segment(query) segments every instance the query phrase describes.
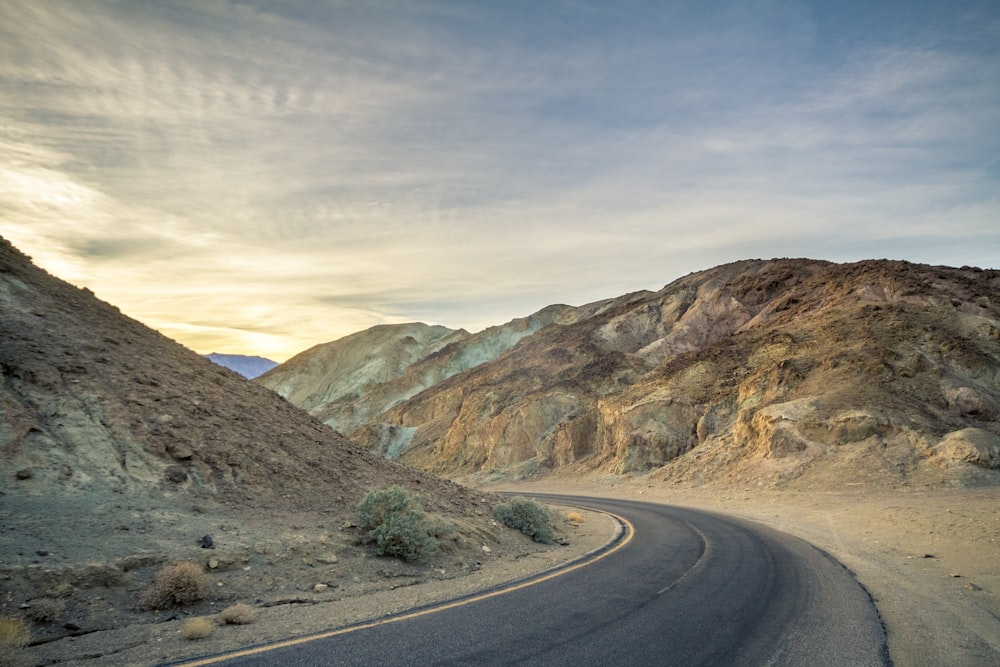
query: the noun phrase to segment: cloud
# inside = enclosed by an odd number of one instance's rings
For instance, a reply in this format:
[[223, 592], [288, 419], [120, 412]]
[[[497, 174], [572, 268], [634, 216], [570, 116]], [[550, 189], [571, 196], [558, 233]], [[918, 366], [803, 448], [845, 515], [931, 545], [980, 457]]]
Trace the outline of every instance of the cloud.
[[996, 232], [1000, 89], [996, 12], [981, 4], [870, 7], [821, 3], [669, 3], [464, 3], [441, 0], [398, 4], [319, 2], [107, 3], [82, 1], [58, 5], [14, 0], [0, 8], [0, 231], [58, 275], [88, 286], [129, 313], [204, 351], [230, 351], [223, 342], [285, 358], [297, 349], [382, 322], [416, 319], [475, 329], [528, 313], [552, 302], [582, 303], [642, 288], [657, 288], [678, 275], [748, 256], [804, 255], [837, 260], [896, 255], [936, 263], [989, 265], [1000, 253]]

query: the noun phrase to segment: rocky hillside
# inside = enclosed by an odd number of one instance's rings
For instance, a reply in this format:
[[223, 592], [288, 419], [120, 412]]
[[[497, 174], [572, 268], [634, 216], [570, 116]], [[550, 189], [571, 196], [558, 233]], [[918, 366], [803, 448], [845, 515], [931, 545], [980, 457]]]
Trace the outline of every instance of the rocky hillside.
[[[416, 384], [412, 395], [352, 433], [372, 451], [388, 453], [411, 465], [446, 476], [505, 474], [644, 474], [685, 484], [724, 479], [767, 485], [795, 483], [835, 487], [845, 484], [903, 485], [1000, 483], [1000, 272], [883, 261], [838, 264], [807, 260], [740, 261], [687, 276], [655, 292], [636, 293], [576, 309], [561, 308], [558, 321], [542, 326], [497, 357], [432, 384]], [[376, 384], [351, 400], [389, 405]], [[432, 366], [433, 355], [418, 363]], [[393, 384], [395, 396], [406, 394]]]
[[[525, 548], [523, 536], [494, 526], [488, 504], [497, 500], [368, 453], [271, 391], [217, 365], [131, 319], [90, 293], [48, 275], [0, 238], [0, 524], [0, 614], [26, 615], [38, 624], [32, 632], [39, 641], [156, 619], [141, 613], [136, 601], [158, 565], [174, 560], [193, 560], [213, 569], [221, 589], [207, 604], [223, 604], [228, 600], [278, 600], [300, 595], [318, 582], [344, 596], [392, 585], [378, 559], [367, 558], [362, 534], [354, 528], [357, 504], [368, 490], [399, 484], [422, 496], [424, 508], [454, 528], [437, 565], [453, 577], [485, 557], [482, 546], [488, 542], [497, 557]], [[427, 576], [420, 568], [391, 576]], [[211, 551], [202, 550], [205, 535], [213, 536]]]
[[264, 388], [249, 382], [127, 317], [89, 292], [52, 278], [4, 241], [0, 246], [0, 372], [0, 445], [9, 488], [28, 494], [108, 488], [122, 493], [167, 494], [185, 493], [235, 499], [307, 498], [319, 490], [358, 499], [375, 479], [389, 476], [416, 479], [404, 468], [370, 455]]
[[496, 359], [523, 338], [554, 322], [568, 323], [579, 310], [567, 306], [552, 306], [530, 316], [488, 329], [476, 334], [418, 323], [379, 326], [306, 350], [257, 380], [309, 412], [337, 431], [350, 433], [397, 404], [458, 373]]

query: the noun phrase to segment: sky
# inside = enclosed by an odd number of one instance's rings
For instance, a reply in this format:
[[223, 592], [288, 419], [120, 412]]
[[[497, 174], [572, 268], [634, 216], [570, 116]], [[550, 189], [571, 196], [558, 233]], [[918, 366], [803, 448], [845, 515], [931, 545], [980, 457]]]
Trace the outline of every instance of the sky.
[[196, 351], [259, 355], [282, 361], [305, 349], [378, 324], [418, 321], [477, 331], [558, 303], [578, 305], [639, 290], [655, 290], [688, 273], [747, 258], [806, 257], [842, 262], [880, 257], [954, 266], [1000, 267], [1000, 1], [601, 0], [197, 0], [185, 1], [5, 0], [0, 5], [0, 234], [56, 276], [82, 287]]

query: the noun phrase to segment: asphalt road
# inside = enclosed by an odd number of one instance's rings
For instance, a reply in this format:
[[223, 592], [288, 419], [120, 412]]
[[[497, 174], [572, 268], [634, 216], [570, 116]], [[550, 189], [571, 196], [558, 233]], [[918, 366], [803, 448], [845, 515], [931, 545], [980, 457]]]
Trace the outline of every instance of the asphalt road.
[[305, 643], [215, 663], [229, 666], [428, 665], [601, 665], [766, 665], [853, 666], [890, 664], [883, 628], [870, 597], [842, 566], [804, 541], [756, 524], [693, 510], [631, 501], [554, 496], [550, 499], [602, 509], [626, 518], [636, 529], [632, 540], [609, 556], [557, 577], [464, 605]]

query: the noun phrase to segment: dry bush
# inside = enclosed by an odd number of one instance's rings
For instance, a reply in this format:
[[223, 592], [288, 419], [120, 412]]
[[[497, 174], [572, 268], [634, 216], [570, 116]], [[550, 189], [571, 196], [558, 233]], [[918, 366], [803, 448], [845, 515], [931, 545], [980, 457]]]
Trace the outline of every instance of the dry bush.
[[226, 624], [235, 624], [240, 625], [253, 623], [256, 618], [256, 610], [252, 605], [242, 603], [229, 606], [220, 613], [220, 619]]
[[4, 615], [0, 615], [0, 645], [7, 647], [19, 648], [26, 646], [30, 641], [30, 630], [27, 623], [21, 618], [13, 616]]
[[194, 617], [185, 621], [182, 631], [185, 638], [189, 640], [201, 639], [212, 635], [217, 627], [214, 621], [208, 617]]
[[578, 524], [584, 522], [584, 516], [580, 513], [576, 511], [569, 511], [566, 515], [567, 520], [572, 523], [576, 523]]
[[149, 609], [162, 609], [189, 605], [206, 597], [210, 589], [210, 579], [200, 566], [191, 562], [183, 562], [167, 566], [160, 570], [151, 586], [142, 594], [140, 602], [143, 607]]

